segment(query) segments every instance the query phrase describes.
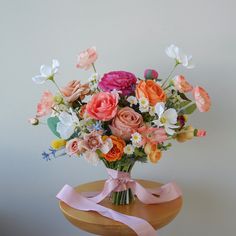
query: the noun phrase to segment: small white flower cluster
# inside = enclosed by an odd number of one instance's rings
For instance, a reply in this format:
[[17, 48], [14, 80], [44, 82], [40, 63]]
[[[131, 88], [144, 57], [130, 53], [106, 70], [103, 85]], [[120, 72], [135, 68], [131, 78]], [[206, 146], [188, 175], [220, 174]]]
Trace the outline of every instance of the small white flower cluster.
[[94, 73], [89, 77], [88, 81], [89, 79], [89, 86], [92, 91], [93, 91], [97, 90], [100, 77], [98, 73]]

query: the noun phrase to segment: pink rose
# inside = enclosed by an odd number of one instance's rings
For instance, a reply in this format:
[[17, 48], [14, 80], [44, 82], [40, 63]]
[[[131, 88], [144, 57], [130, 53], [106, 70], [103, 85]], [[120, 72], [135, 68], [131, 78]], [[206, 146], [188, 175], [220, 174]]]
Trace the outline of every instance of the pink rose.
[[117, 107], [119, 95], [117, 93], [101, 92], [92, 96], [91, 100], [90, 101], [86, 106], [86, 111], [90, 117], [96, 120], [106, 121], [110, 120], [116, 115], [117, 111]]
[[133, 110], [132, 108], [128, 107], [124, 107], [118, 111], [115, 117], [112, 122], [112, 125], [109, 125], [113, 135], [120, 137], [125, 140], [129, 140], [131, 138], [131, 134], [135, 132], [139, 128], [143, 125], [143, 119], [141, 115]]
[[174, 81], [173, 80], [175, 88], [180, 92], [182, 93], [187, 92], [189, 92], [193, 90], [193, 88], [191, 84], [189, 83], [188, 82], [183, 75], [178, 75], [180, 76], [175, 76]]
[[209, 111], [209, 110], [211, 106], [211, 101], [209, 96], [207, 92], [201, 87], [198, 86], [193, 89], [193, 95], [197, 106], [200, 112], [205, 112]]
[[37, 106], [37, 109], [36, 118], [39, 117], [41, 117], [47, 115], [51, 113], [52, 109], [51, 109], [54, 104], [53, 95], [51, 92], [47, 91], [45, 91], [42, 96], [40, 101]]
[[104, 91], [110, 92], [110, 91], [114, 90], [121, 91], [123, 95], [129, 95], [134, 92], [137, 79], [134, 74], [130, 73], [131, 72], [119, 71], [111, 71], [113, 72], [106, 73], [101, 79], [98, 86]]
[[66, 148], [68, 156], [69, 155], [80, 154], [88, 149], [86, 147], [84, 144], [84, 141], [80, 139], [76, 138], [69, 140], [66, 144]]
[[94, 47], [92, 47], [82, 52], [78, 55], [77, 64], [77, 68], [81, 68], [87, 70], [89, 69], [96, 60], [98, 56], [96, 50], [96, 48]]
[[79, 98], [82, 100], [84, 99], [85, 95], [89, 95], [91, 91], [90, 90], [89, 84], [81, 84], [80, 81], [73, 80], [69, 82], [66, 87], [61, 88], [61, 91], [64, 96], [65, 96], [67, 101], [69, 102], [73, 102]]

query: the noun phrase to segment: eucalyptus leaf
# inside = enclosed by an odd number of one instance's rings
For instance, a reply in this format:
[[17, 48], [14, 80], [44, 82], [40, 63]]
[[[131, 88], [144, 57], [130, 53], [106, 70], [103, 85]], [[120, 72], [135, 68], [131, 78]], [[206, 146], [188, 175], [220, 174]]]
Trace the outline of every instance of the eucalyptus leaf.
[[49, 117], [47, 120], [47, 124], [50, 129], [54, 135], [55, 135], [60, 138], [61, 138], [59, 133], [57, 131], [57, 123], [59, 122], [59, 118], [56, 116], [54, 117]]

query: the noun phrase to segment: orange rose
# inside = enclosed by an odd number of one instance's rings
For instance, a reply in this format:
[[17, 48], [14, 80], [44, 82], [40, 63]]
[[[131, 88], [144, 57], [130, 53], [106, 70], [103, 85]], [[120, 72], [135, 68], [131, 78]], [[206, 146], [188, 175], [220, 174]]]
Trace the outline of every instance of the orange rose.
[[109, 162], [111, 162], [116, 161], [121, 159], [124, 152], [124, 148], [126, 145], [125, 141], [122, 139], [113, 135], [109, 136], [109, 138], [111, 138], [113, 145], [112, 149], [106, 154], [103, 153], [102, 156], [103, 157]]
[[148, 159], [153, 163], [157, 163], [160, 159], [162, 154], [160, 150], [158, 149], [156, 144], [147, 143], [145, 146], [144, 150], [147, 155]]
[[162, 88], [156, 83], [152, 80], [145, 80], [147, 81], [142, 81], [137, 85], [136, 90], [136, 96], [139, 100], [142, 96], [143, 97], [147, 98], [150, 104], [150, 105], [154, 106], [159, 102], [165, 102], [166, 100], [166, 95]]

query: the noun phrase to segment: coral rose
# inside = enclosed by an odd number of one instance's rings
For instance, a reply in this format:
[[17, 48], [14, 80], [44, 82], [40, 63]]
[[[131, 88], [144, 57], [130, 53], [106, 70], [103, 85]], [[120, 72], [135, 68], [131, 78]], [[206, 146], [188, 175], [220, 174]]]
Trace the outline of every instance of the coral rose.
[[98, 56], [97, 55], [96, 48], [94, 47], [92, 47], [82, 52], [78, 55], [77, 64], [77, 68], [81, 68], [87, 70], [89, 69], [96, 60]]
[[73, 102], [79, 98], [82, 100], [84, 99], [85, 95], [89, 95], [91, 91], [90, 90], [89, 84], [81, 84], [80, 81], [73, 80], [68, 83], [67, 86], [66, 86], [62, 88], [61, 89], [62, 94], [65, 96], [67, 101], [69, 102]]
[[113, 72], [106, 73], [101, 79], [98, 86], [104, 91], [105, 91], [109, 92], [113, 90], [122, 91], [120, 92], [124, 95], [129, 95], [133, 93], [135, 89], [135, 86], [137, 79], [134, 74], [124, 71], [111, 71]]
[[106, 121], [110, 120], [116, 115], [117, 111], [117, 107], [119, 95], [117, 93], [101, 92], [94, 95], [93, 96], [90, 101], [86, 106], [86, 111], [90, 117], [96, 120]]
[[136, 97], [139, 99], [143, 97], [147, 98], [150, 104], [150, 105], [154, 106], [159, 102], [165, 102], [166, 100], [166, 95], [162, 88], [156, 83], [152, 80], [147, 80], [145, 81], [140, 81], [136, 88]]
[[112, 135], [108, 137], [112, 140], [113, 146], [110, 151], [106, 154], [103, 153], [102, 156], [104, 158], [109, 162], [111, 162], [116, 161], [121, 159], [124, 152], [124, 148], [126, 145], [125, 141], [122, 139], [113, 135]]
[[177, 90], [182, 93], [189, 92], [191, 92], [193, 89], [192, 85], [187, 81], [183, 75], [177, 75], [179, 76], [175, 76], [175, 78], [173, 80], [174, 85]]
[[209, 110], [211, 106], [211, 101], [209, 96], [207, 92], [201, 87], [198, 86], [193, 89], [193, 95], [197, 106], [200, 112], [205, 112], [209, 111]]
[[162, 152], [158, 149], [156, 144], [147, 143], [144, 148], [145, 153], [146, 153], [149, 160], [153, 163], [157, 163], [160, 159], [162, 155]]
[[143, 119], [141, 115], [133, 110], [132, 108], [128, 107], [124, 107], [118, 111], [110, 126], [110, 128], [113, 134], [119, 137], [121, 137], [125, 140], [129, 140], [131, 136], [132, 132], [133, 133], [139, 128], [143, 125]]

